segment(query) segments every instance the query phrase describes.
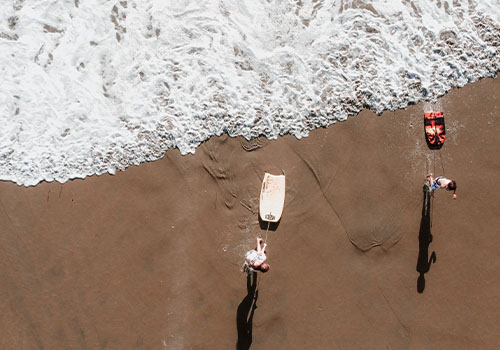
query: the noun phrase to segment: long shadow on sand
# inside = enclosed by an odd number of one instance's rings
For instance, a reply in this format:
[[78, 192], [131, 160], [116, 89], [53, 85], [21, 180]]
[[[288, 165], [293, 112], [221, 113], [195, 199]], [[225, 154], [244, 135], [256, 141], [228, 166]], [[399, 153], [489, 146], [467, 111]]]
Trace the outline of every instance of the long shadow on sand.
[[252, 323], [258, 297], [257, 282], [257, 272], [249, 272], [247, 275], [247, 294], [238, 306], [236, 319], [238, 336], [236, 347], [237, 350], [249, 350], [252, 343]]
[[423, 293], [425, 286], [425, 273], [429, 272], [431, 264], [436, 262], [436, 255], [433, 250], [429, 258], [429, 246], [432, 241], [433, 237], [431, 233], [431, 195], [424, 186], [424, 193], [422, 211], [422, 216], [420, 224], [419, 239], [419, 251], [416, 269], [420, 274], [417, 280], [417, 289], [418, 293]]

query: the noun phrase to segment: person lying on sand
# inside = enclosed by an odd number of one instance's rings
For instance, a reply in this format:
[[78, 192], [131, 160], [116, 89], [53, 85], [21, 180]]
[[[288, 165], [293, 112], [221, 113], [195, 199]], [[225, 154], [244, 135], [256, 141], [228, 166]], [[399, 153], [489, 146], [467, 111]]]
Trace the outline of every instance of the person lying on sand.
[[267, 244], [264, 243], [261, 247], [263, 241], [261, 238], [257, 238], [257, 245], [255, 249], [248, 251], [245, 255], [245, 259], [244, 270], [249, 271], [257, 271], [266, 272], [269, 270], [270, 266], [265, 262], [266, 258], [265, 251]]
[[439, 176], [435, 178], [432, 177], [432, 173], [427, 175], [428, 181], [428, 187], [430, 192], [437, 190], [439, 188], [444, 188], [449, 191], [453, 191], [453, 198], [455, 199], [457, 198], [456, 191], [457, 186], [455, 181], [447, 178], [443, 176]]

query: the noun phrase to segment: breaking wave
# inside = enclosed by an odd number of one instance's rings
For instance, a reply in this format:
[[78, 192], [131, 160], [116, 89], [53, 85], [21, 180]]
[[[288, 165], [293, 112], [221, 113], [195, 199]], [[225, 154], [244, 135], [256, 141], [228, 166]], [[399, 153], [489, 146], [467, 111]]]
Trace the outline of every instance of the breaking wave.
[[470, 1], [444, 0], [428, 1], [394, 0], [389, 7], [387, 1], [277, 0], [149, 0], [99, 1], [17, 0], [0, 4], [0, 69], [3, 78], [0, 87], [0, 178], [25, 185], [34, 185], [43, 180], [60, 181], [124, 169], [130, 165], [161, 158], [168, 149], [176, 147], [184, 154], [191, 153], [209, 137], [224, 133], [249, 139], [261, 135], [272, 139], [287, 133], [304, 138], [311, 129], [327, 126], [369, 108], [378, 113], [405, 107], [420, 100], [433, 100], [455, 87], [496, 75], [500, 68], [500, 7], [497, 0]]

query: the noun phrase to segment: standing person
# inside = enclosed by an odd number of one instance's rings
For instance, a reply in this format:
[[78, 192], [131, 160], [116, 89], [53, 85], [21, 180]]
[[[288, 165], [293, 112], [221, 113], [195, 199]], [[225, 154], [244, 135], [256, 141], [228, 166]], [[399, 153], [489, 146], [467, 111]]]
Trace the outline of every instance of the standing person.
[[455, 181], [451, 179], [449, 179], [443, 176], [439, 176], [435, 178], [432, 177], [432, 173], [427, 175], [429, 192], [435, 191], [439, 188], [444, 188], [449, 191], [453, 191], [453, 198], [455, 199], [457, 198], [456, 191], [457, 186]]
[[257, 238], [257, 245], [255, 249], [248, 251], [245, 255], [245, 262], [244, 269], [250, 272], [255, 271], [267, 272], [270, 267], [266, 262], [265, 264], [266, 256], [265, 251], [267, 244], [262, 244], [263, 241], [262, 238]]

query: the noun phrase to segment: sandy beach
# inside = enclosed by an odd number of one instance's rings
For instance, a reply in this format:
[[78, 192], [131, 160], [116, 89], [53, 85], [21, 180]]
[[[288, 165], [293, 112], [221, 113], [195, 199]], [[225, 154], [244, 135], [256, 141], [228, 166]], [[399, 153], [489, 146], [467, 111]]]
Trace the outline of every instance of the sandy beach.
[[[288, 135], [275, 140], [214, 137], [199, 147], [194, 155], [183, 156], [176, 150], [169, 150], [163, 159], [127, 169], [123, 172], [61, 183], [44, 183], [27, 188], [8, 182], [0, 182], [0, 349], [438, 349], [497, 349], [500, 331], [500, 239], [500, 164], [497, 153], [500, 149], [500, 79], [487, 79], [453, 90], [438, 101], [446, 117], [447, 139], [441, 151], [432, 151], [426, 146], [423, 130], [424, 103], [378, 116], [369, 110], [324, 129], [315, 130], [302, 140]], [[272, 270], [259, 277], [259, 285], [247, 288], [247, 276], [240, 271], [244, 253], [255, 246], [255, 238], [267, 234], [258, 217], [260, 186], [265, 172], [286, 175], [286, 197], [282, 220], [268, 232], [268, 260]], [[458, 199], [454, 201], [450, 193], [439, 189], [427, 204], [421, 188], [427, 172], [456, 179]]]

